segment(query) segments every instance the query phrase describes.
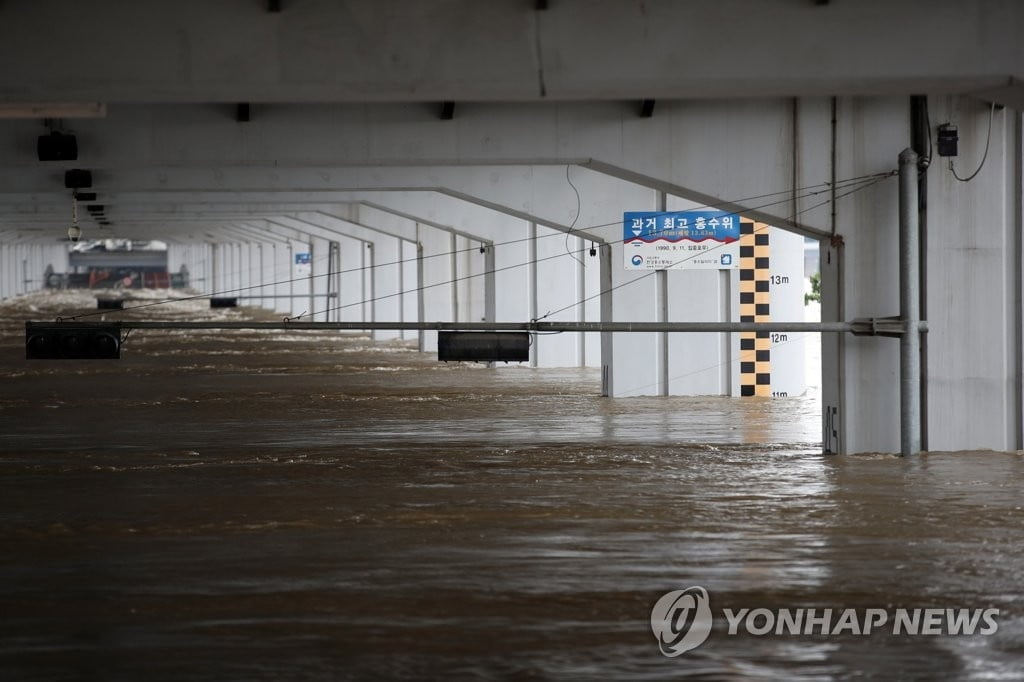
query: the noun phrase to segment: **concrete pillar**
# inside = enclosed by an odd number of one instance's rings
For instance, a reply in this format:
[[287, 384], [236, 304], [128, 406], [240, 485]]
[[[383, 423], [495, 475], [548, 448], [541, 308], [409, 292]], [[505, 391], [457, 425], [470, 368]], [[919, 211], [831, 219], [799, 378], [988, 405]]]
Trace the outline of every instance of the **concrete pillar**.
[[265, 248], [268, 245], [264, 242], [257, 242], [256, 246], [257, 254], [257, 276], [259, 288], [258, 290], [259, 296], [258, 302], [260, 307], [268, 307], [268, 300], [266, 297], [267, 269], [267, 262]]
[[210, 254], [209, 262], [210, 266], [209, 275], [206, 284], [206, 293], [211, 294], [219, 289], [220, 285], [220, 278], [221, 266], [220, 262], [221, 250], [219, 243], [214, 242], [209, 244]]
[[[579, 260], [574, 262], [574, 267], [576, 275], [574, 285], [577, 301], [585, 301], [588, 295], [586, 284], [586, 251], [584, 247], [585, 241], [581, 238], [576, 238], [574, 241]], [[577, 367], [585, 367], [587, 362], [586, 347], [586, 334], [576, 334]], [[577, 320], [581, 322], [587, 321], [587, 305], [583, 303], [576, 307]]]
[[[419, 240], [423, 250], [421, 271], [420, 276], [423, 282], [422, 316], [425, 321], [454, 321], [455, 310], [453, 293], [455, 272], [452, 255], [453, 235], [424, 224], [418, 224]], [[436, 332], [428, 331], [423, 334], [423, 351], [428, 352], [436, 352]]]
[[[598, 250], [599, 262], [599, 273], [600, 321], [605, 322], [612, 321], [614, 317], [614, 290], [613, 260], [617, 251], [620, 256], [622, 252], [621, 244], [615, 249], [613, 244], [602, 244]], [[615, 358], [614, 351], [615, 335], [611, 332], [600, 332], [601, 346], [601, 395], [607, 397], [613, 396], [615, 376], [613, 369]]]
[[[419, 302], [421, 298], [420, 293], [417, 289], [420, 285], [418, 281], [419, 263], [418, 255], [420, 251], [419, 245], [414, 241], [401, 240], [402, 264], [400, 270], [401, 277], [400, 282], [400, 290], [403, 292], [401, 306], [402, 321], [421, 321]], [[419, 339], [419, 333], [415, 331], [405, 331], [401, 337], [405, 339]]]
[[[417, 316], [420, 321], [425, 321], [425, 302], [424, 279], [424, 251], [422, 243], [417, 240], [416, 245], [417, 268], [416, 275], [417, 292], [416, 299]], [[426, 344], [425, 331], [421, 330], [417, 333], [418, 349], [421, 353], [426, 351]]]
[[341, 266], [338, 305], [339, 321], [363, 321], [364, 284], [366, 280], [366, 274], [364, 270], [365, 256], [365, 247], [362, 241], [349, 238], [340, 238], [340, 262]]
[[[373, 247], [369, 250], [375, 267], [369, 272], [372, 278], [373, 319], [381, 321], [396, 321], [402, 316], [402, 243], [398, 238], [382, 236], [369, 244]], [[401, 338], [401, 333], [393, 331], [379, 331], [374, 334], [374, 339], [390, 339]]]
[[449, 320], [456, 322], [461, 321], [459, 316], [460, 308], [459, 294], [460, 290], [458, 279], [460, 275], [459, 260], [459, 253], [462, 246], [459, 237], [455, 234], [451, 232], [449, 244], [449, 267], [451, 287], [450, 288], [450, 307]]
[[0, 300], [5, 299], [9, 297], [9, 288], [7, 280], [8, 264], [9, 246], [0, 239]]
[[292, 291], [292, 251], [291, 242], [287, 240], [275, 241], [274, 248], [274, 279], [275, 285], [272, 290], [275, 297], [274, 304], [276, 312], [280, 314], [289, 316], [293, 314], [291, 297]]
[[[656, 338], [655, 368], [657, 383], [655, 390], [656, 395], [665, 396], [669, 395], [669, 341], [667, 332], [658, 332]], [[660, 270], [655, 272], [655, 322], [667, 322], [669, 318], [668, 311], [668, 270]], [[656, 195], [656, 200], [654, 210], [661, 212], [667, 211], [667, 197], [665, 192], [659, 191]]]
[[[528, 317], [531, 321], [538, 319], [538, 302], [539, 298], [537, 268], [537, 224], [530, 221], [528, 229], [528, 300], [529, 304]], [[534, 334], [534, 339], [530, 349], [530, 366], [536, 368], [538, 364], [538, 356], [539, 336]]]
[[[375, 309], [374, 300], [376, 295], [375, 290], [375, 279], [374, 275], [375, 259], [374, 246], [372, 242], [364, 242], [362, 250], [362, 274], [363, 280], [362, 321], [375, 322]], [[376, 332], [371, 331], [371, 338], [377, 339]]]

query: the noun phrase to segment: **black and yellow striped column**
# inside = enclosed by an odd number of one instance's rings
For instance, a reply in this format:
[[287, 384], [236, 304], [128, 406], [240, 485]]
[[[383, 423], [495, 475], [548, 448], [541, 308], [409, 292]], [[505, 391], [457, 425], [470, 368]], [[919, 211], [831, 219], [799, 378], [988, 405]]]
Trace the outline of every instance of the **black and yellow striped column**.
[[[741, 222], [740, 251], [740, 322], [770, 322], [770, 262], [768, 225], [761, 223]], [[740, 338], [740, 396], [771, 396], [770, 347], [771, 341], [769, 332], [743, 332]]]

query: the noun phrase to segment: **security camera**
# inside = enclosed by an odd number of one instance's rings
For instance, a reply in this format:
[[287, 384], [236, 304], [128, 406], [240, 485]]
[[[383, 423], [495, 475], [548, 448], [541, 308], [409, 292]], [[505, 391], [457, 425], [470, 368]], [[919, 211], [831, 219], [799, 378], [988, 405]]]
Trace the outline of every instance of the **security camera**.
[[82, 232], [81, 228], [76, 224], [72, 224], [68, 229], [68, 237], [71, 242], [77, 242], [81, 239]]

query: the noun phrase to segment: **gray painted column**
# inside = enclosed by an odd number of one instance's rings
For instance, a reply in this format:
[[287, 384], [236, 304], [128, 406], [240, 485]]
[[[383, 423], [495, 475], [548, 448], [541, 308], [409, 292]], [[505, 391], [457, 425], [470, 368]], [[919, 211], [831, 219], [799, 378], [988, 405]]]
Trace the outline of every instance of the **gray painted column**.
[[[372, 242], [366, 242], [363, 249], [364, 259], [363, 271], [364, 275], [363, 320], [372, 322], [376, 321], [375, 282], [374, 272], [375, 266], [375, 254]], [[377, 339], [377, 332], [372, 330], [370, 338]]]
[[484, 312], [483, 321], [492, 322], [496, 320], [496, 313], [495, 250], [496, 247], [492, 244], [483, 244], [484, 252]]
[[329, 250], [328, 260], [327, 291], [327, 311], [326, 320], [331, 322], [332, 312], [335, 321], [340, 321], [340, 294], [341, 276], [340, 272], [341, 268], [340, 252], [341, 246], [339, 241], [330, 241], [328, 246]]
[[9, 248], [6, 244], [0, 242], [0, 299], [6, 299], [9, 295], [9, 291], [7, 283]]
[[210, 255], [209, 260], [210, 266], [209, 271], [209, 275], [206, 282], [206, 292], [211, 293], [216, 292], [218, 285], [218, 280], [220, 268], [219, 261], [219, 245], [215, 242], [210, 244]]
[[[666, 397], [669, 393], [669, 353], [668, 332], [660, 332], [656, 338], [657, 390], [657, 395]], [[668, 322], [668, 270], [657, 270], [655, 274], [656, 280], [656, 322]], [[655, 210], [661, 212], [667, 211], [667, 196], [665, 192], [659, 190], [656, 194], [656, 203]]]
[[[586, 282], [585, 271], [586, 255], [584, 251], [586, 241], [579, 236], [576, 240], [576, 251], [579, 256], [574, 262], [574, 266], [576, 274], [576, 300], [583, 301], [586, 297]], [[578, 367], [586, 367], [586, 335], [582, 333], [577, 333], [577, 345]], [[576, 307], [577, 321], [586, 322], [586, 304], [582, 303]]]
[[[417, 223], [417, 240], [416, 244], [417, 262], [417, 302], [418, 318], [421, 323], [425, 321], [424, 275], [424, 249], [423, 245], [419, 240], [419, 226]], [[425, 331], [421, 330], [418, 333], [418, 350], [425, 353], [426, 347]]]
[[243, 277], [247, 275], [243, 262], [243, 246], [241, 242], [236, 242], [233, 249], [234, 267], [236, 273], [234, 278], [235, 284], [233, 288], [238, 289], [243, 289], [244, 285], [244, 281]]
[[308, 287], [310, 321], [316, 321], [315, 316], [317, 309], [315, 294], [315, 278], [316, 274], [314, 237], [307, 234], [309, 262]]
[[[600, 268], [600, 277], [599, 284], [600, 296], [601, 322], [614, 322], [613, 312], [612, 271], [612, 248], [610, 244], [601, 244], [599, 248]], [[601, 332], [601, 386], [602, 396], [607, 397], [613, 395], [613, 375], [612, 371], [613, 353], [613, 332]]]
[[449, 251], [451, 279], [451, 320], [455, 322], [459, 321], [458, 275], [458, 267], [457, 263], [458, 247], [457, 235], [453, 233], [450, 236], [450, 247]]
[[[722, 395], [732, 395], [733, 335], [723, 332], [720, 336], [720, 362], [721, 374], [720, 381]], [[727, 322], [732, 322], [732, 270], [719, 270], [721, 296], [720, 300], [721, 306], [720, 321]]]
[[264, 243], [262, 242], [257, 243], [258, 256], [259, 280], [260, 302], [260, 307], [266, 307], [265, 288], [265, 266]]
[[[536, 260], [537, 256], [537, 226], [535, 222], [530, 222], [528, 230], [528, 278], [529, 300], [529, 317], [531, 321], [538, 318], [538, 284]], [[530, 349], [530, 367], [538, 367], [538, 353], [539, 335], [535, 334]]]
[[920, 320], [919, 220], [918, 211], [918, 154], [908, 147], [899, 154], [900, 230], [900, 309], [905, 328], [900, 340], [900, 403], [901, 455], [906, 456], [917, 454], [921, 446], [921, 369], [919, 324]]

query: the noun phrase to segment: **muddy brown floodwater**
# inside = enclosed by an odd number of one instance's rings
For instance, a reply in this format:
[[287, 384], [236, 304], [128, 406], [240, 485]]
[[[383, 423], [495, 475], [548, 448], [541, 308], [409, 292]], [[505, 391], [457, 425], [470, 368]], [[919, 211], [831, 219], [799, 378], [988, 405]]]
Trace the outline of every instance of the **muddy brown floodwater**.
[[[831, 457], [819, 455], [818, 399], [641, 398], [613, 400], [599, 398], [597, 372], [439, 364], [400, 341], [372, 343], [367, 336], [315, 333], [132, 331], [120, 361], [24, 361], [24, 321], [96, 307], [88, 295], [34, 295], [0, 304], [0, 680], [580, 679], [1024, 680], [1024, 463], [1021, 453], [973, 452], [935, 453], [908, 460], [879, 455]], [[987, 635], [897, 635], [880, 628], [866, 635], [729, 634], [722, 608], [810, 609], [998, 608], [998, 631]], [[693, 586], [706, 588], [716, 621], [706, 643], [677, 657], [663, 657], [650, 627], [651, 608], [663, 593]], [[172, 304], [122, 314], [147, 319], [265, 318], [266, 312], [205, 310], [201, 302]]]

